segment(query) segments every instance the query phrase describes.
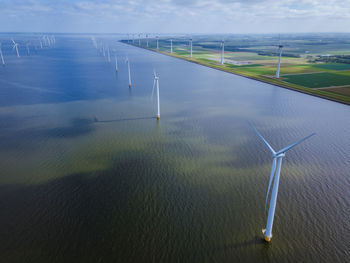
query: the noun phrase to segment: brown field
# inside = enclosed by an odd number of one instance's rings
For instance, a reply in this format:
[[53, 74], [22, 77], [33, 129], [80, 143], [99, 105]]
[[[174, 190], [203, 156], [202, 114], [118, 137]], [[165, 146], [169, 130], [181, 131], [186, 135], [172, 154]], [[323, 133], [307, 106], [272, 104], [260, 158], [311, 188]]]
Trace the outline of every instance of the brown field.
[[322, 90], [323, 90], [334, 93], [347, 96], [350, 96], [350, 86], [342, 86], [340, 87], [334, 87], [322, 88]]

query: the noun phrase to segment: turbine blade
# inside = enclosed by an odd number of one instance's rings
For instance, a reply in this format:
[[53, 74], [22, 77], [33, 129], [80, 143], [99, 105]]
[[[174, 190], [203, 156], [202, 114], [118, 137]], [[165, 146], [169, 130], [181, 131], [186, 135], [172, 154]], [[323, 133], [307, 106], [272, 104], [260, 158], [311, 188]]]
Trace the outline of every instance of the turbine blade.
[[153, 85], [151, 99], [153, 100], [154, 95], [154, 91], [156, 83], [156, 81], [154, 78], [154, 84]]
[[265, 204], [265, 211], [266, 213], [266, 208], [269, 195], [270, 189], [272, 184], [276, 169], [276, 157], [274, 157], [273, 160], [270, 176], [269, 181], [266, 197]]
[[289, 150], [302, 142], [315, 135], [317, 133], [313, 133], [309, 135], [302, 139], [301, 139], [294, 143], [288, 146], [287, 146], [276, 153], [276, 155], [287, 152]]
[[263, 137], [253, 125], [251, 125], [251, 126], [258, 136], [269, 149], [272, 153], [274, 156], [276, 153], [272, 147], [270, 145]]

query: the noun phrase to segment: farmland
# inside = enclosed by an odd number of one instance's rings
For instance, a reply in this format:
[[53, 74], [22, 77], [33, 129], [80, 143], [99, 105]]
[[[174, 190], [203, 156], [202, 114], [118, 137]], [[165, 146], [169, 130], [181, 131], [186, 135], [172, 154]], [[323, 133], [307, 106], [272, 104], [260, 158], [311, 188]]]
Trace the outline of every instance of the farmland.
[[[190, 54], [188, 36], [164, 36], [159, 39], [159, 48], [157, 51], [155, 39], [149, 39], [149, 45], [148, 49], [210, 67], [273, 84], [344, 103], [350, 104], [349, 88], [350, 84], [350, 64], [346, 63], [350, 53], [350, 34], [292, 34], [283, 36], [271, 35], [239, 35], [211, 36], [201, 35], [193, 37], [193, 55], [191, 59]], [[275, 78], [276, 69], [278, 60], [278, 51], [277, 44], [283, 44], [283, 52], [279, 79]], [[221, 39], [225, 39], [225, 49], [224, 64], [220, 65], [221, 55]], [[126, 40], [122, 41], [137, 46], [139, 41], [133, 42]], [[173, 42], [173, 53], [170, 53], [170, 38]], [[141, 39], [141, 47], [145, 48], [145, 39]], [[344, 61], [344, 63], [337, 63], [337, 61]], [[323, 61], [331, 61], [329, 64]]]

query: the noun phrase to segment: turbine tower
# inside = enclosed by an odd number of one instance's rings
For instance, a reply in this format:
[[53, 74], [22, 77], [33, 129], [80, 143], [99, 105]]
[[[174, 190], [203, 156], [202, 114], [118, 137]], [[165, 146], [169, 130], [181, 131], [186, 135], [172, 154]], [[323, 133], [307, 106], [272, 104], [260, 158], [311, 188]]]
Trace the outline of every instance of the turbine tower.
[[222, 40], [221, 43], [222, 50], [221, 53], [221, 63], [223, 66], [224, 62], [224, 40]]
[[16, 43], [12, 38], [13, 45], [13, 49], [16, 49], [17, 57], [20, 58], [19, 52], [18, 49], [18, 45], [19, 47], [18, 43]]
[[130, 67], [130, 63], [128, 57], [126, 58], [126, 62], [128, 66], [128, 72], [129, 84], [129, 88], [131, 88], [131, 80]]
[[172, 39], [170, 40], [171, 48], [170, 53], [173, 53], [173, 48]]
[[[270, 242], [272, 237], [272, 230], [277, 199], [279, 183], [281, 167], [282, 165], [282, 160], [286, 152], [297, 145], [306, 140], [315, 134], [315, 132], [298, 141], [288, 146], [287, 146], [276, 152], [257, 130], [255, 127], [252, 127], [258, 136], [269, 149], [271, 151], [273, 158], [272, 167], [269, 180], [265, 204], [265, 210], [266, 212], [266, 207], [272, 183], [273, 183], [272, 193], [271, 194], [269, 208], [267, 221], [266, 228], [262, 230], [264, 237], [265, 241]], [[276, 166], [277, 163], [277, 168]]]
[[141, 46], [141, 34], [137, 35], [139, 36], [139, 46]]
[[279, 56], [277, 69], [275, 77], [278, 78], [280, 77], [280, 66], [282, 53], [283, 45], [282, 46], [281, 42], [279, 42], [278, 49]]
[[118, 71], [118, 66], [117, 57], [115, 54], [115, 69], [117, 73]]
[[192, 58], [192, 36], [190, 39], [190, 58]]
[[156, 36], [156, 47], [158, 51], [159, 49], [159, 38], [160, 37]]
[[27, 43], [26, 46], [27, 51], [27, 55], [30, 56], [30, 51], [29, 47], [30, 43]]
[[160, 104], [159, 87], [159, 77], [157, 76], [155, 70], [154, 73], [154, 82], [152, 92], [152, 97], [153, 99], [154, 90], [155, 86], [157, 91], [156, 97], [157, 95], [157, 117], [156, 115], [157, 120], [160, 120]]
[[111, 62], [110, 55], [110, 51], [108, 46], [107, 48], [107, 54], [109, 64]]
[[5, 63], [4, 58], [2, 52], [2, 47], [1, 49], [2, 45], [0, 41], [0, 55], [3, 67], [4, 65], [5, 67]]
[[148, 34], [146, 34], [146, 43], [147, 49], [149, 47], [148, 36]]

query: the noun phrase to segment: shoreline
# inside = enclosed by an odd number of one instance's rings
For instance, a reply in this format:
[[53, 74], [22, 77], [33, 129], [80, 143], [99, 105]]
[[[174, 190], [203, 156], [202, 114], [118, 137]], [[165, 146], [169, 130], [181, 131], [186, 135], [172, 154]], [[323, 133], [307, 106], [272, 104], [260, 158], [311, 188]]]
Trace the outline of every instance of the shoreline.
[[218, 65], [206, 63], [202, 61], [188, 57], [184, 57], [176, 54], [162, 51], [158, 51], [152, 48], [140, 47], [140, 46], [120, 41], [123, 42], [122, 43], [147, 50], [152, 51], [156, 53], [161, 54], [186, 61], [218, 70], [239, 76], [254, 80], [284, 88], [302, 93], [324, 99], [331, 101], [340, 103], [346, 105], [350, 106], [350, 97], [348, 97], [336, 94], [331, 94], [318, 89], [313, 89], [300, 86], [293, 84], [282, 82], [278, 80], [273, 78], [269, 78], [265, 76], [254, 76], [235, 71], [234, 69], [225, 68], [218, 64]]

